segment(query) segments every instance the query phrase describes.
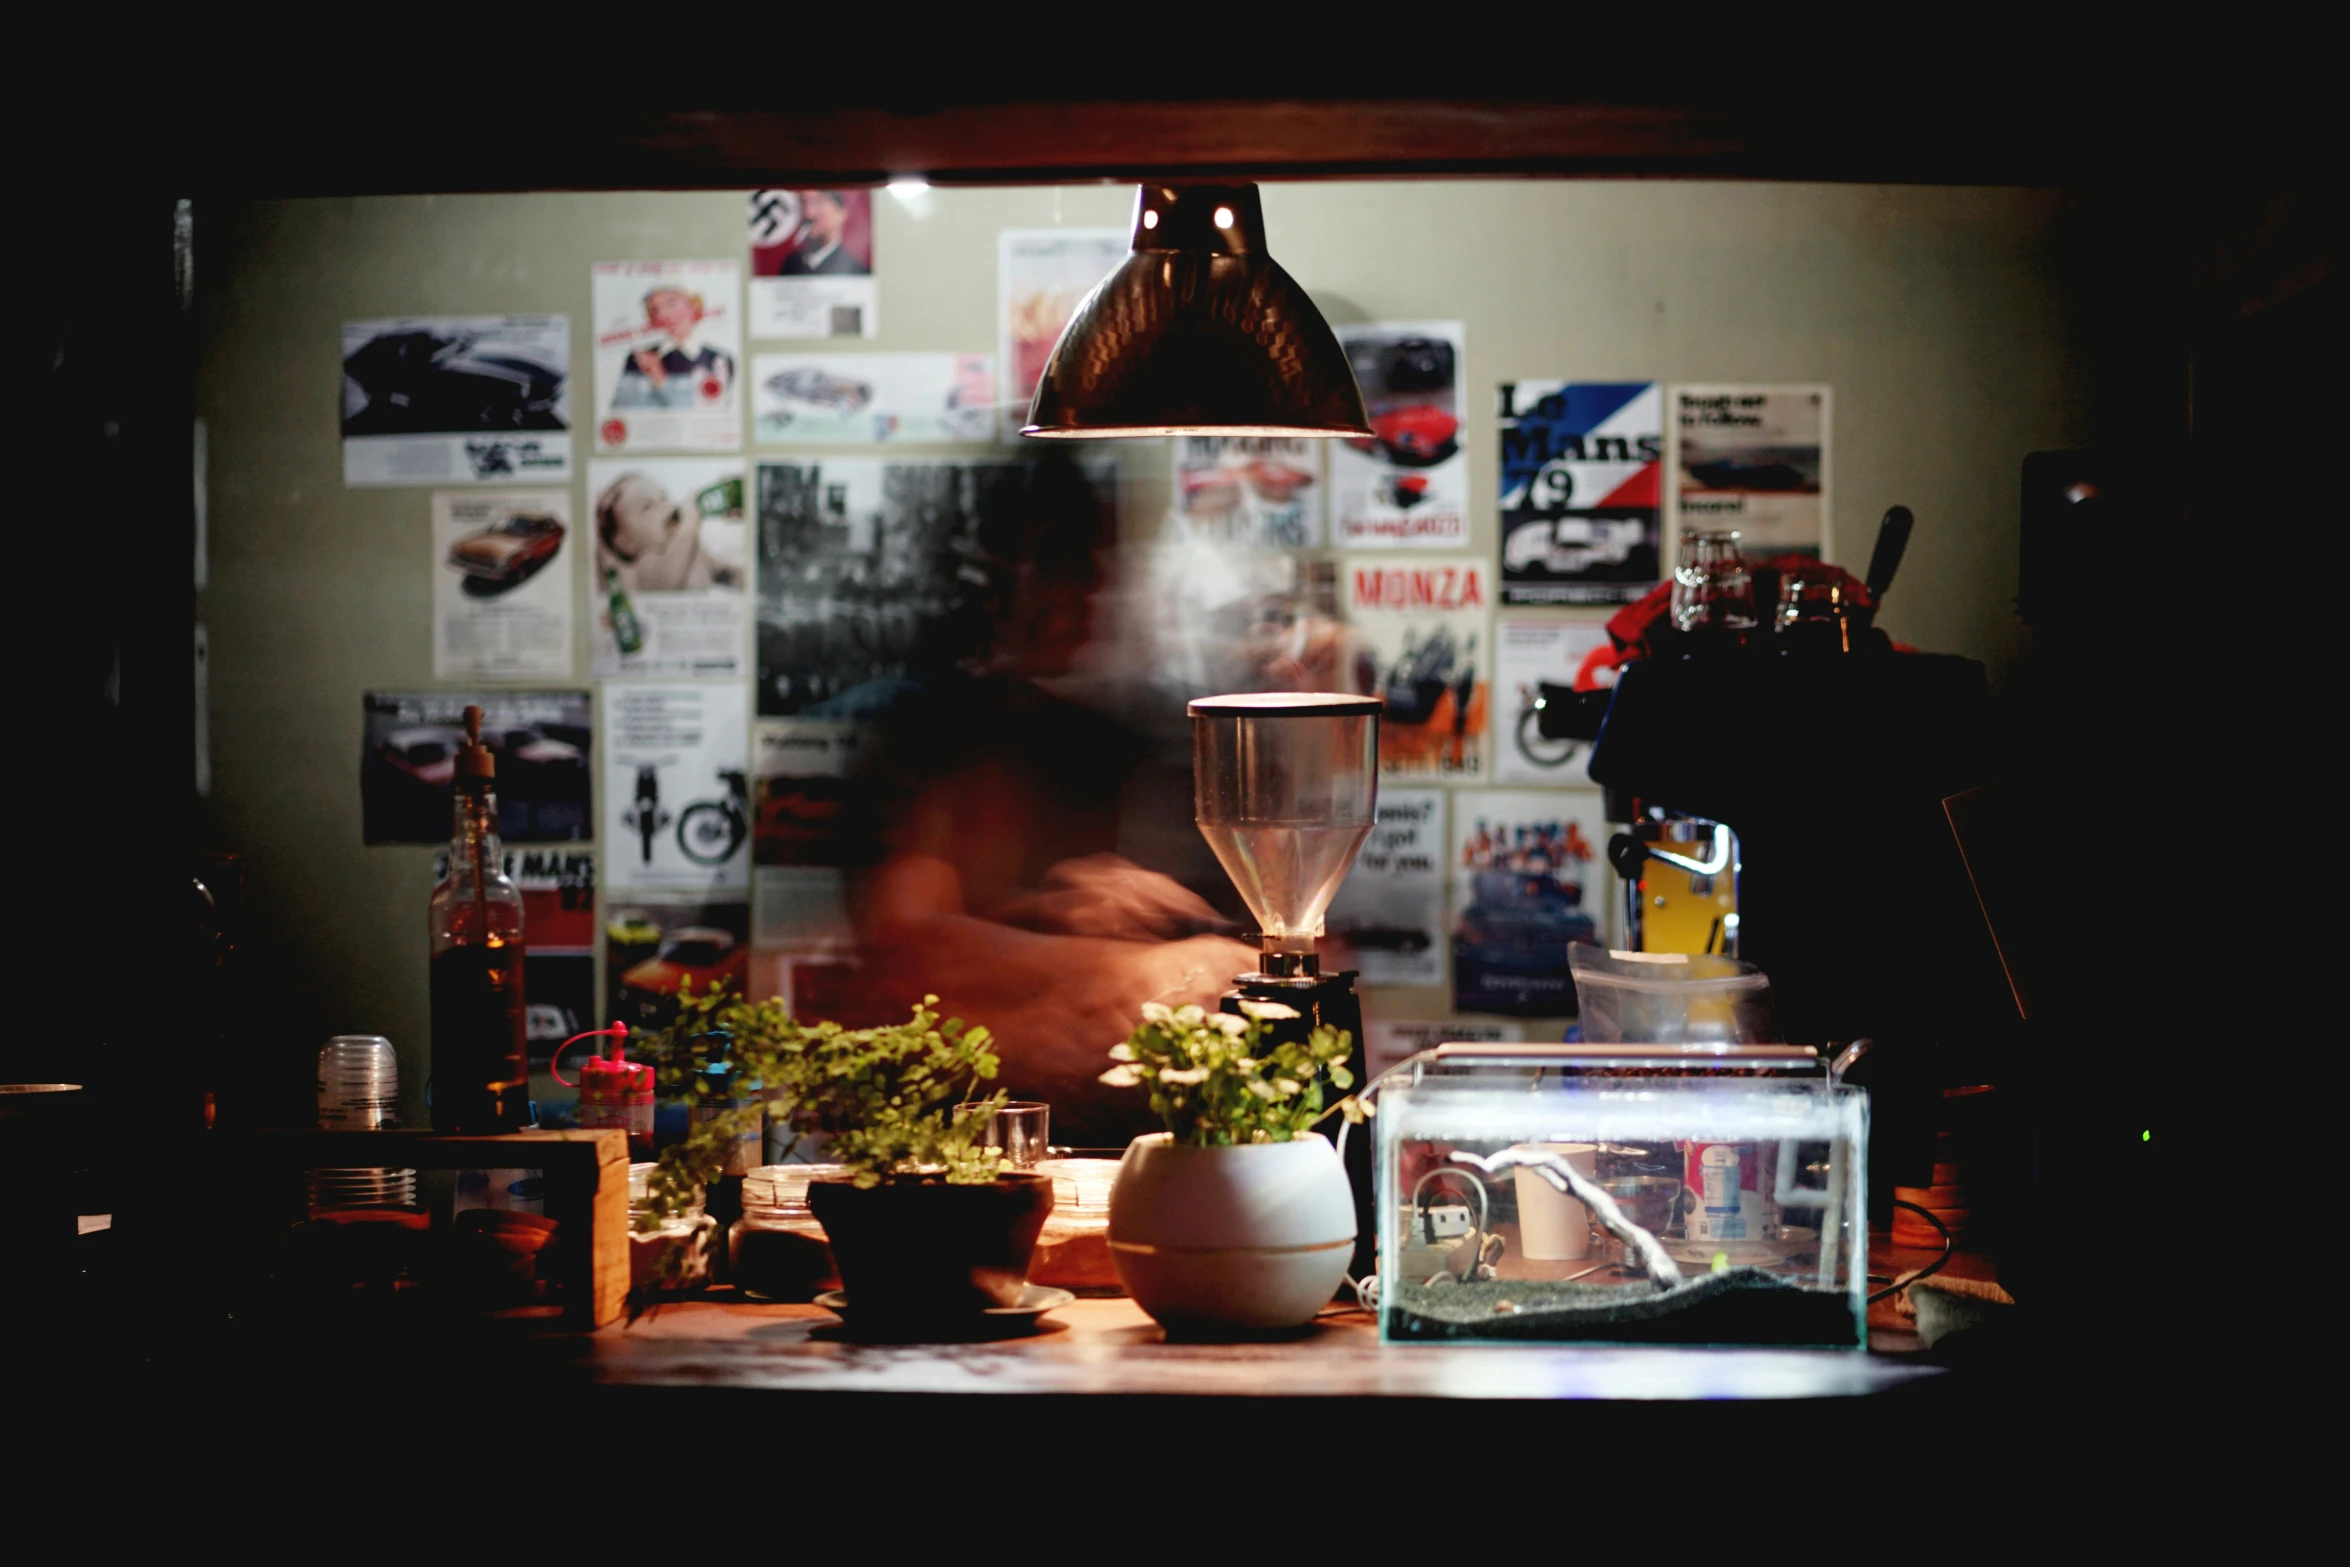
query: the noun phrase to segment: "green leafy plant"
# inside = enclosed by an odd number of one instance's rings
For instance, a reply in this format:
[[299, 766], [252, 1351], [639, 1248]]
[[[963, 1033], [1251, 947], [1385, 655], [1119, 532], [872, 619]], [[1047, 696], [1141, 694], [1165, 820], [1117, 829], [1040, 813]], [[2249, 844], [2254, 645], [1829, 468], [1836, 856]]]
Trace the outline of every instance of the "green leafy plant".
[[[1344, 1064], [1353, 1047], [1349, 1032], [1318, 1026], [1303, 1040], [1273, 1042], [1277, 1024], [1299, 1019], [1297, 1010], [1278, 1003], [1241, 1001], [1240, 1016], [1146, 1002], [1140, 1027], [1109, 1052], [1114, 1064], [1099, 1080], [1114, 1087], [1146, 1087], [1150, 1105], [1177, 1144], [1210, 1146], [1289, 1141], [1304, 1134], [1326, 1116], [1324, 1086], [1350, 1089], [1354, 1076]], [[1350, 1097], [1331, 1107], [1359, 1124], [1362, 1117], [1360, 1102]]]
[[663, 1151], [649, 1186], [649, 1224], [689, 1208], [723, 1171], [727, 1150], [738, 1137], [756, 1133], [768, 1114], [789, 1121], [795, 1134], [822, 1133], [828, 1160], [848, 1167], [861, 1188], [898, 1178], [942, 1179], [952, 1184], [985, 1184], [1001, 1171], [1001, 1154], [981, 1142], [993, 1114], [1009, 1097], [1001, 1090], [982, 1097], [980, 1084], [995, 1077], [999, 1066], [988, 1030], [937, 1013], [937, 996], [926, 996], [904, 1023], [852, 1030], [831, 1022], [799, 1023], [778, 997], [756, 1002], [730, 996], [722, 987], [697, 994], [688, 986], [681, 994], [679, 1016], [669, 1028], [631, 1040], [636, 1055], [654, 1065], [660, 1091], [700, 1104], [721, 1090], [705, 1068], [721, 1057], [732, 1069], [733, 1095], [751, 1101], [696, 1122], [689, 1138]]

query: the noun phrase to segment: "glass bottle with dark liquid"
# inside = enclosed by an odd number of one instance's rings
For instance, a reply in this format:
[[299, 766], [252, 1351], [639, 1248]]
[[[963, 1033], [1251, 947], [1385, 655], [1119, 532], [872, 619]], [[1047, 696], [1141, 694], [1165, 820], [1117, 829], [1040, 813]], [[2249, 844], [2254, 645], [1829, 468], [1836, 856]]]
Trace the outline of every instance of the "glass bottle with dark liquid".
[[523, 957], [523, 913], [520, 893], [504, 870], [494, 791], [494, 757], [479, 740], [480, 708], [466, 709], [467, 741], [459, 747], [454, 792], [454, 829], [447, 876], [434, 888], [430, 908], [430, 992], [432, 1039], [432, 1110], [435, 1129], [444, 1133], [485, 1134], [524, 1130], [530, 1123]]

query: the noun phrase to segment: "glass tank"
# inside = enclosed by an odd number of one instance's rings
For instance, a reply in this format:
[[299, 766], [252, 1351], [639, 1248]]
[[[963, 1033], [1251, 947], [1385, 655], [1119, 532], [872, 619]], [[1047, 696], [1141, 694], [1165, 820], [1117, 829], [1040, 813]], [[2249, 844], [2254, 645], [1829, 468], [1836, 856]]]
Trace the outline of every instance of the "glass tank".
[[1462, 1045], [1425, 1052], [1382, 1077], [1376, 1111], [1380, 1329], [1388, 1342], [1538, 1340], [1862, 1348], [1865, 1344], [1867, 1107], [1864, 1091], [1831, 1083], [1812, 1048], [1780, 1045]]

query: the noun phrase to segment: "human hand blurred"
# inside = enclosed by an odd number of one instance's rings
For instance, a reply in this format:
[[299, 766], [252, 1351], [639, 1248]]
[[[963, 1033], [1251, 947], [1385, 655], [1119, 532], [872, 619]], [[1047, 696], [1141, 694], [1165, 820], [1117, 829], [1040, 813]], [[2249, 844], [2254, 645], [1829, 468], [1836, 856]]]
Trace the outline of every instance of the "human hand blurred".
[[1118, 855], [1104, 853], [1058, 862], [1045, 874], [1042, 887], [994, 911], [992, 917], [1004, 924], [1045, 933], [1102, 937], [1131, 941], [1171, 941], [1205, 932], [1230, 932], [1238, 928], [1195, 893], [1165, 875], [1144, 869]]

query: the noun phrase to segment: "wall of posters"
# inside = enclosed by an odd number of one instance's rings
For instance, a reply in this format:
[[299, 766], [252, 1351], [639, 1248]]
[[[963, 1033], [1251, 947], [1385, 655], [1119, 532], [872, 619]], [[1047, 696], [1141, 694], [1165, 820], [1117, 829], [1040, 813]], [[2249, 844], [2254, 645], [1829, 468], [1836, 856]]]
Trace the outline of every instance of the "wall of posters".
[[759, 338], [800, 339], [870, 338], [878, 331], [877, 290], [873, 274], [872, 192], [866, 190], [766, 189], [751, 192], [747, 208], [752, 267], [749, 295], [752, 336]]
[[431, 496], [434, 597], [434, 678], [439, 679], [563, 680], [572, 677], [572, 565], [569, 492], [548, 491], [436, 491]]
[[747, 890], [751, 828], [745, 695], [740, 682], [696, 684], [617, 684], [604, 688], [606, 884], [620, 889]]
[[741, 367], [740, 266], [734, 261], [597, 262], [592, 269], [597, 451], [615, 453], [659, 450], [736, 452], [741, 446], [740, 371]]
[[1677, 520], [1681, 532], [1734, 529], [1741, 534], [1741, 550], [1750, 560], [1792, 553], [1818, 558], [1827, 540], [1831, 388], [1813, 386], [1675, 386], [1673, 400], [1678, 437]]
[[1427, 1021], [1412, 1020], [1380, 1022], [1366, 1021], [1366, 1055], [1370, 1073], [1374, 1076], [1397, 1065], [1413, 1055], [1446, 1043], [1522, 1042], [1526, 1031], [1523, 1025], [1485, 1020], [1446, 1019]]
[[1060, 457], [959, 463], [856, 457], [758, 465], [757, 476], [758, 712], [764, 717], [871, 718], [901, 696], [924, 647], [948, 663], [963, 650], [940, 641], [985, 636], [989, 617], [1012, 589], [1017, 566], [1003, 551], [1011, 540], [1058, 537], [1058, 549], [1090, 549], [1109, 538], [1115, 512], [1116, 470]]
[[453, 828], [452, 786], [467, 705], [483, 708], [482, 739], [495, 756], [501, 836], [508, 844], [586, 839], [590, 836], [590, 700], [586, 692], [434, 692], [364, 694], [361, 787], [364, 842], [371, 844], [448, 844]]
[[847, 355], [761, 354], [753, 358], [753, 440], [764, 445], [811, 444], [960, 443], [993, 441], [995, 424], [995, 373], [991, 356], [923, 353], [871, 353]]
[[1655, 586], [1660, 574], [1662, 473], [1662, 387], [1655, 383], [1578, 383], [1527, 380], [1498, 387], [1502, 589], [1505, 604], [1598, 604], [1634, 602]]
[[1354, 324], [1335, 329], [1362, 391], [1376, 438], [1338, 445], [1331, 454], [1331, 511], [1334, 542], [1343, 547], [1460, 548], [1468, 542], [1469, 462], [1461, 443], [1463, 330], [1459, 322]]
[[1484, 777], [1491, 670], [1491, 650], [1484, 644], [1489, 600], [1487, 567], [1474, 559], [1399, 562], [1379, 558], [1350, 558], [1342, 563], [1347, 616], [1356, 639], [1352, 688], [1382, 697], [1385, 707], [1379, 742], [1382, 776], [1477, 779]]
[[1611, 883], [1603, 852], [1608, 832], [1598, 791], [1489, 791], [1457, 792], [1452, 803], [1453, 1006], [1462, 1011], [1543, 1017], [1572, 1017], [1577, 1005], [1566, 950], [1570, 943], [1602, 941], [1604, 912], [1590, 907], [1585, 892], [1601, 895]]
[[1279, 549], [1317, 548], [1323, 543], [1322, 450], [1326, 441], [1300, 438], [1185, 436], [1177, 440], [1172, 515], [1184, 536], [1252, 548]]
[[1070, 228], [1003, 231], [999, 234], [998, 278], [999, 368], [1003, 380], [1001, 438], [1016, 441], [1046, 363], [1076, 307], [1092, 289], [1120, 265], [1130, 252], [1130, 231], [1120, 228]]
[[1538, 733], [1536, 705], [1543, 685], [1587, 691], [1614, 684], [1617, 655], [1603, 624], [1503, 617], [1495, 626], [1495, 685], [1497, 689], [1493, 777], [1497, 783], [1591, 786], [1587, 772], [1590, 744], [1575, 740], [1546, 740]]
[[681, 899], [631, 895], [607, 898], [604, 932], [607, 1022], [622, 1021], [637, 1029], [662, 1028], [676, 1017], [679, 992], [689, 984], [697, 993], [724, 984], [738, 994], [745, 993], [750, 967], [750, 910], [746, 901]]
[[341, 344], [344, 483], [352, 487], [464, 483], [494, 484], [566, 479], [572, 473], [569, 400], [570, 320], [561, 314], [383, 319], [343, 323]]
[[743, 674], [749, 579], [744, 470], [738, 458], [673, 458], [594, 462], [589, 465], [590, 524], [594, 539], [589, 597], [592, 607], [591, 670], [599, 680], [626, 677], [737, 676]]
[[1377, 803], [1377, 823], [1330, 908], [1326, 922], [1327, 934], [1348, 944], [1363, 983], [1437, 986], [1444, 975], [1445, 792], [1437, 789], [1383, 789]]

